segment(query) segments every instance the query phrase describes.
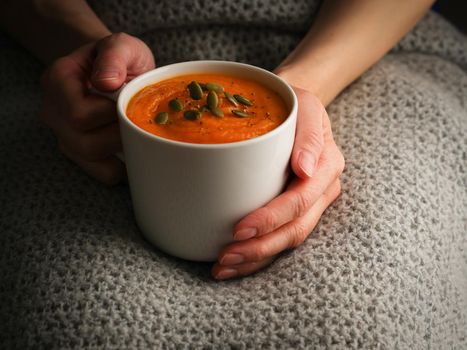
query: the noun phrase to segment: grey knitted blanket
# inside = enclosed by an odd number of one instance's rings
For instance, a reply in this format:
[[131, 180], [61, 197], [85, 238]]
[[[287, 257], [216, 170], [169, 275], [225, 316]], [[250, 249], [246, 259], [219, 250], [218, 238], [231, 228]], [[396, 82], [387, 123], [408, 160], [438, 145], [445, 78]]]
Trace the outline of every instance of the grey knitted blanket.
[[[209, 275], [210, 264], [186, 262], [164, 254], [144, 241], [133, 219], [128, 187], [106, 188], [88, 177], [58, 152], [53, 135], [36, 120], [41, 98], [37, 80], [42, 68], [32, 57], [14, 45], [2, 45], [0, 55], [0, 349], [33, 349], [96, 348], [119, 349], [296, 349], [300, 348], [367, 349], [467, 349], [467, 39], [441, 18], [431, 13], [389, 54], [341, 94], [328, 109], [336, 139], [348, 162], [342, 178], [344, 192], [328, 210], [304, 245], [279, 257], [270, 267], [248, 278], [216, 283]], [[158, 6], [143, 1], [123, 2], [113, 10], [111, 0], [95, 2], [95, 9], [114, 30], [124, 30], [142, 37], [153, 48], [159, 65], [177, 61], [205, 58], [238, 60], [273, 68], [290, 50], [311, 23], [316, 6], [306, 1], [255, 1], [215, 2], [209, 11], [201, 11], [205, 1], [160, 1]]]

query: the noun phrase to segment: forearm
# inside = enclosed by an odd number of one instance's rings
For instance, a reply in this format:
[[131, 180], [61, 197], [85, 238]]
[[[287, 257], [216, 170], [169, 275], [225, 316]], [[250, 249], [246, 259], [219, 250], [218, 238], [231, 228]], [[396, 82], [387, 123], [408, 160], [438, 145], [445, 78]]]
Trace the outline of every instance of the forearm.
[[417, 22], [431, 6], [433, 0], [335, 0], [326, 0], [322, 7], [313, 26], [298, 46], [275, 71], [292, 84], [310, 91], [319, 97], [324, 105], [328, 104], [348, 85], [378, 60], [400, 40]]
[[111, 33], [99, 19], [88, 5], [85, 0], [1, 0], [0, 5], [0, 24], [8, 33], [43, 62], [48, 63], [59, 57], [67, 54], [77, 48], [91, 41], [99, 39]]

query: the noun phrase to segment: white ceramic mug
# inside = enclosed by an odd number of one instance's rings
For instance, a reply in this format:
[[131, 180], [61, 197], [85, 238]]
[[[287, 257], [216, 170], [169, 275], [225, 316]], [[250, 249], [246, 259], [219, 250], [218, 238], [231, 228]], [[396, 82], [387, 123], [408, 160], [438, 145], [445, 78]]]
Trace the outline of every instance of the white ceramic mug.
[[[289, 173], [289, 161], [294, 141], [297, 112], [297, 98], [290, 86], [276, 75], [260, 68], [240, 63], [223, 61], [193, 61], [164, 66], [148, 72], [134, 79], [118, 92], [117, 107], [125, 160], [136, 220], [145, 237], [160, 249], [172, 255], [186, 259], [201, 261], [214, 261], [222, 247], [233, 241], [233, 227], [242, 217], [267, 203], [283, 190]], [[274, 90], [284, 99], [290, 112], [286, 120], [276, 128], [261, 136], [244, 141], [221, 144], [195, 144], [164, 139], [140, 128], [127, 118], [126, 109], [131, 98], [144, 87], [172, 77], [195, 73], [217, 73], [236, 76], [255, 80]]]

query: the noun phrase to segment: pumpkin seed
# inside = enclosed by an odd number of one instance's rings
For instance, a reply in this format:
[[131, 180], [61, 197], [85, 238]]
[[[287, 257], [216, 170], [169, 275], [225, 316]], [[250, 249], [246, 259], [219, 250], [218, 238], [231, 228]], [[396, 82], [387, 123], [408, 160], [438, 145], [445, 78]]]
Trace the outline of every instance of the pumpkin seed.
[[169, 114], [166, 112], [161, 112], [156, 115], [155, 122], [158, 124], [167, 124], [169, 118]]
[[224, 94], [229, 102], [235, 106], [238, 106], [238, 104], [234, 97], [233, 96], [233, 95], [226, 91], [225, 90]]
[[183, 106], [181, 102], [177, 99], [171, 99], [168, 104], [170, 108], [176, 111], [181, 111], [183, 108]]
[[232, 112], [232, 113], [238, 117], [245, 118], [250, 116], [250, 114], [246, 112], [239, 110], [234, 110], [236, 109], [230, 111]]
[[218, 108], [220, 107], [216, 107], [214, 108], [210, 108], [211, 112], [216, 116], [221, 118], [224, 117], [224, 113], [223, 113], [222, 109]]
[[188, 120], [199, 120], [201, 117], [201, 113], [197, 110], [189, 110], [184, 112], [184, 118]]
[[211, 91], [208, 93], [207, 100], [207, 104], [209, 108], [210, 109], [212, 110], [218, 107], [218, 105], [219, 101], [218, 96], [215, 91]]
[[198, 82], [200, 83], [197, 84], [199, 84], [203, 91], [204, 91], [208, 90], [205, 83]]
[[201, 87], [196, 81], [192, 81], [188, 86], [189, 91], [190, 93], [190, 97], [195, 100], [200, 100], [203, 96], [203, 92]]
[[251, 101], [244, 97], [238, 94], [235, 94], [234, 97], [236, 100], [238, 102], [244, 105], [248, 106], [252, 106], [254, 104]]
[[199, 110], [201, 112], [205, 112], [209, 111], [209, 107], [206, 105], [204, 105], [200, 107]]
[[205, 84], [206, 88], [210, 91], [214, 91], [218, 93], [222, 93], [224, 91], [224, 87], [223, 86], [213, 82], [209, 82]]

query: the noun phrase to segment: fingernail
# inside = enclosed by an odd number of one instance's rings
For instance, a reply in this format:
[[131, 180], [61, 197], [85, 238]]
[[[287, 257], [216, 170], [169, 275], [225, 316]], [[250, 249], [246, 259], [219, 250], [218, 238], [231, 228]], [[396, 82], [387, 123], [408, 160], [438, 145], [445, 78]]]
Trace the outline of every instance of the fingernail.
[[237, 231], [234, 235], [234, 239], [237, 240], [245, 240], [250, 238], [256, 236], [257, 232], [257, 229], [255, 228], [247, 228]]
[[103, 68], [96, 70], [94, 74], [94, 78], [101, 81], [108, 80], [113, 80], [118, 79], [119, 75], [119, 71], [117, 69], [111, 68]]
[[246, 259], [244, 259], [243, 255], [234, 253], [231, 253], [224, 255], [220, 262], [221, 265], [233, 265], [242, 263]]
[[237, 270], [228, 268], [227, 269], [223, 269], [216, 275], [215, 276], [216, 279], [221, 279], [221, 280], [230, 278], [234, 277], [238, 274]]
[[305, 151], [301, 151], [298, 158], [298, 165], [307, 176], [310, 177], [312, 176], [315, 166], [315, 158], [311, 152]]

